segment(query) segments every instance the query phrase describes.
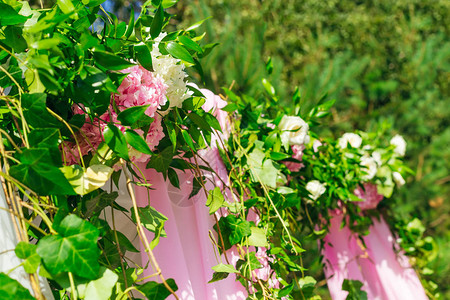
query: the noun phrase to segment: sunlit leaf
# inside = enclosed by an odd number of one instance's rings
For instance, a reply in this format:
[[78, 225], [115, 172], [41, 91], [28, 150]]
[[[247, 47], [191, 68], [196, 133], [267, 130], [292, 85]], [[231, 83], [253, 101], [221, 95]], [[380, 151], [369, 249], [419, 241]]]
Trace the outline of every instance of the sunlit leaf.
[[93, 279], [97, 277], [99, 272], [99, 266], [98, 259], [100, 252], [97, 246], [97, 240], [99, 236], [98, 230], [91, 224], [75, 215], [71, 214], [64, 218], [58, 226], [54, 226], [58, 234], [43, 237], [37, 244], [37, 252], [43, 260], [47, 269], [53, 274], [57, 274], [61, 272], [71, 272], [83, 278]]

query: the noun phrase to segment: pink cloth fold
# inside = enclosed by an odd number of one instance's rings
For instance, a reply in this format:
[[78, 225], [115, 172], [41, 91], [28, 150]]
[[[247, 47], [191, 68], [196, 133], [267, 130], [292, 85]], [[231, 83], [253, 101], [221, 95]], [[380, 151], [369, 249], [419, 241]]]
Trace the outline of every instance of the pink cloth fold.
[[[145, 170], [144, 174], [151, 184], [153, 190], [149, 190], [151, 205], [168, 218], [165, 224], [166, 237], [160, 239], [159, 245], [154, 249], [154, 253], [165, 278], [174, 278], [178, 286], [177, 296], [184, 300], [243, 300], [247, 298], [247, 292], [240, 282], [236, 281], [236, 276], [232, 273], [225, 279], [209, 284], [214, 272], [211, 268], [220, 263], [227, 263], [224, 257], [219, 255], [218, 250], [210, 238], [210, 233], [218, 243], [218, 238], [213, 228], [215, 223], [214, 216], [209, 215], [209, 210], [206, 204], [207, 197], [203, 189], [194, 196], [189, 198], [193, 185], [194, 175], [188, 170], [184, 172], [178, 171], [180, 189], [173, 186], [154, 170]], [[206, 179], [205, 187], [207, 191], [212, 190], [216, 185], [223, 190], [223, 182], [228, 182], [228, 173], [221, 159], [215, 142], [218, 137], [214, 136], [210, 148], [199, 151], [200, 165], [209, 165], [214, 172], [202, 172]], [[227, 103], [208, 90], [201, 90], [207, 98], [203, 108], [207, 111], [211, 111], [218, 119], [223, 129], [227, 129], [227, 113], [220, 110]], [[139, 206], [148, 206], [148, 192], [146, 188], [136, 187], [136, 193]], [[239, 257], [233, 248], [227, 251], [227, 256], [231, 264], [235, 265]], [[144, 266], [149, 259], [143, 248], [141, 254]], [[151, 275], [154, 271], [149, 267], [144, 272], [143, 276]], [[147, 232], [147, 236], [151, 241], [153, 233]], [[174, 299], [173, 295], [169, 299]]]
[[[199, 190], [198, 194], [189, 199], [189, 194], [191, 193], [194, 176], [188, 170], [186, 173], [178, 172], [181, 189], [177, 189], [163, 179], [162, 175], [153, 170], [145, 170], [145, 176], [151, 180], [153, 190], [150, 191], [150, 197], [151, 205], [168, 218], [165, 227], [167, 238], [161, 238], [159, 244], [154, 250], [155, 256], [166, 278], [174, 278], [179, 288], [177, 295], [182, 299], [204, 299], [231, 300], [246, 299], [247, 295], [244, 287], [236, 280], [236, 276], [231, 273], [227, 279], [209, 284], [207, 282], [212, 279], [213, 273], [212, 267], [220, 263], [227, 263], [223, 257], [219, 257], [217, 248], [210, 239], [209, 234], [212, 232], [217, 242], [217, 236], [212, 228], [215, 223], [214, 217], [209, 215], [208, 209], [205, 205], [206, 201], [206, 196], [203, 190]], [[218, 150], [213, 148], [205, 151], [200, 154], [218, 174], [227, 174], [218, 154]], [[148, 206], [147, 189], [137, 186], [136, 191], [139, 206]], [[221, 181], [213, 176], [209, 177], [205, 186], [208, 191], [216, 186], [222, 186]], [[232, 263], [236, 263], [238, 257], [234, 251], [228, 251], [227, 254]], [[143, 266], [148, 260], [147, 254], [142, 250]], [[151, 275], [153, 271], [150, 267], [144, 271], [143, 276]], [[151, 240], [154, 236], [149, 231], [147, 237]], [[226, 176], [221, 179], [227, 180]]]
[[343, 214], [332, 216], [329, 233], [324, 239], [324, 247], [323, 252], [325, 266], [324, 270], [332, 300], [341, 300], [346, 299], [348, 292], [342, 290], [343, 279], [360, 280], [363, 284], [362, 290], [367, 292], [368, 299], [387, 300], [414, 300], [428, 299], [417, 275], [409, 264], [407, 257], [400, 253], [395, 252], [396, 245], [395, 240], [388, 226], [382, 217], [379, 221], [374, 218], [369, 235], [362, 237], [367, 248], [358, 239], [357, 234], [351, 232], [347, 226], [341, 228]]

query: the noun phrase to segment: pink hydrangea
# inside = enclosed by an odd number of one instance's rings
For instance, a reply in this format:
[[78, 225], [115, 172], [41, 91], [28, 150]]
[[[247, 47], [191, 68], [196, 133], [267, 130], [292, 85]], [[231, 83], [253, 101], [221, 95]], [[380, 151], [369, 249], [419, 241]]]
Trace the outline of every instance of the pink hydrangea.
[[[291, 148], [293, 152], [292, 158], [298, 160], [298, 161], [302, 161], [303, 151], [305, 148], [305, 146], [303, 145], [293, 145]], [[286, 166], [291, 172], [297, 172], [302, 168], [304, 167], [304, 164], [302, 163], [293, 162], [289, 161], [285, 161], [287, 162], [283, 162]]]
[[354, 192], [355, 195], [360, 198], [364, 200], [365, 201], [355, 203], [363, 210], [371, 209], [375, 209], [380, 201], [383, 199], [383, 195], [380, 195], [377, 191], [377, 187], [375, 184], [369, 183], [364, 183], [364, 190], [362, 187], [358, 187]]
[[[146, 141], [150, 149], [153, 151], [159, 143], [161, 139], [165, 136], [163, 130], [161, 122], [162, 118], [159, 116], [155, 116], [155, 119], [150, 126], [148, 134], [146, 137]], [[146, 162], [150, 159], [150, 155], [144, 154], [139, 152], [132, 149], [130, 152], [130, 158], [133, 162], [138, 163], [142, 163]], [[142, 136], [143, 134], [142, 130], [137, 129], [136, 132]]]
[[279, 282], [274, 271], [272, 269], [269, 263], [274, 261], [273, 260], [275, 259], [267, 254], [267, 249], [263, 247], [258, 247], [258, 250], [255, 255], [259, 262], [261, 263], [262, 267], [258, 269], [254, 270], [254, 275], [255, 275], [257, 279], [268, 282], [270, 288], [279, 288]]
[[[156, 113], [157, 109], [166, 103], [166, 96], [165, 94], [167, 87], [162, 79], [151, 72], [140, 66], [136, 66], [122, 71], [129, 74], [122, 82], [118, 89], [119, 94], [113, 94], [110, 100], [115, 102], [115, 106], [110, 105], [109, 110], [99, 117], [91, 120], [87, 114], [85, 124], [80, 128], [80, 132], [75, 135], [80, 147], [82, 157], [97, 148], [103, 140], [102, 133], [108, 123], [114, 123], [124, 133], [127, 127], [121, 125], [117, 118], [118, 114], [114, 108], [116, 106], [120, 112], [131, 107], [143, 105], [149, 105], [144, 114], [156, 119], [151, 125], [146, 140], [153, 151], [159, 142], [164, 136], [163, 129], [161, 125], [161, 117]], [[66, 161], [68, 165], [79, 163], [80, 157], [80, 152], [75, 142], [64, 142], [63, 148], [65, 153]], [[143, 155], [131, 148], [131, 160], [138, 162], [143, 162], [149, 159], [149, 155]], [[85, 114], [84, 106], [80, 104], [77, 104], [72, 107], [74, 114]], [[136, 130], [138, 133], [143, 134], [142, 130]]]
[[[78, 149], [77, 144], [73, 142], [68, 141], [64, 142], [63, 148], [65, 153], [67, 164], [70, 165], [78, 163], [80, 159], [80, 150], [82, 157], [98, 147], [103, 140], [102, 132], [107, 123], [101, 122], [96, 118], [91, 121], [87, 114], [86, 115], [85, 122], [81, 128], [80, 127], [80, 132], [76, 134], [75, 138], [77, 139], [80, 149]], [[77, 105], [73, 105], [72, 109], [75, 114], [85, 114], [84, 107], [81, 103]]]
[[167, 86], [162, 78], [155, 75], [141, 66], [135, 66], [122, 71], [129, 74], [122, 82], [118, 89], [119, 94], [113, 94], [112, 97], [120, 111], [124, 110], [131, 107], [145, 105], [150, 105], [145, 112], [149, 117], [154, 117], [156, 110], [166, 103], [166, 92]]

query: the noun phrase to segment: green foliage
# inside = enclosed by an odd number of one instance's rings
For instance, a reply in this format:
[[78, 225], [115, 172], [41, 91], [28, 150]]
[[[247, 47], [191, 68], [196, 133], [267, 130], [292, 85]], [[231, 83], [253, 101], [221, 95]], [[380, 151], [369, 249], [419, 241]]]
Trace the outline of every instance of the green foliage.
[[[130, 262], [124, 253], [138, 251], [126, 236], [114, 228], [104, 218], [115, 211], [127, 214], [139, 226], [155, 233], [149, 252], [157, 245], [160, 237], [165, 237], [164, 224], [167, 218], [150, 206], [138, 209], [141, 222], [137, 222], [135, 215], [116, 203], [117, 192], [107, 192], [101, 189], [110, 178], [117, 186], [120, 175], [126, 175], [130, 183], [146, 187], [150, 186], [134, 162], [138, 155], [152, 156], [148, 166], [164, 174], [176, 185], [178, 178], [174, 168], [187, 169], [193, 167], [186, 163], [180, 164], [186, 151], [196, 152], [206, 146], [205, 139], [211, 140], [211, 132], [219, 127], [213, 116], [201, 109], [203, 95], [197, 91], [193, 97], [184, 94], [191, 105], [188, 109], [169, 106], [169, 101], [151, 118], [146, 113], [149, 106], [119, 107], [114, 99], [129, 67], [136, 66], [136, 61], [149, 71], [153, 71], [152, 51], [156, 47], [181, 67], [195, 66], [196, 70], [202, 70], [199, 61], [211, 47], [203, 47], [194, 29], [173, 31], [155, 41], [167, 27], [172, 15], [166, 10], [176, 4], [177, 0], [149, 1], [144, 3], [139, 15], [131, 14], [128, 23], [120, 21], [114, 14], [105, 11], [102, 0], [14, 1], [0, 1], [0, 124], [2, 173], [13, 199], [16, 216], [24, 215], [19, 230], [23, 236], [29, 235], [30, 243], [20, 242], [15, 250], [17, 256], [22, 259], [25, 271], [32, 274], [40, 270], [40, 275], [51, 279], [50, 284], [63, 297], [86, 299], [123, 299], [129, 296], [130, 288], [138, 290], [149, 299], [166, 299], [177, 287], [172, 279], [166, 281], [169, 287], [152, 281], [140, 286], [136, 276], [145, 268]], [[2, 274], [4, 298], [29, 299], [29, 293], [17, 283]], [[156, 118], [163, 126], [159, 145], [149, 145], [146, 139]], [[82, 130], [90, 126], [91, 132]], [[126, 170], [114, 171], [123, 166]]]
[[81, 277], [91, 279], [97, 278], [99, 271], [98, 257], [100, 253], [96, 243], [99, 236], [98, 229], [88, 222], [81, 219], [75, 215], [67, 215], [55, 229], [58, 234], [42, 238], [38, 243], [36, 251], [43, 260], [47, 270], [56, 275], [61, 272], [71, 272]]
[[14, 299], [33, 300], [34, 298], [27, 289], [20, 285], [21, 284], [4, 273], [0, 273], [0, 298], [3, 299]]
[[[406, 187], [393, 196], [395, 214], [407, 220], [412, 216], [423, 220], [426, 225], [427, 233], [434, 236], [444, 249], [448, 248], [449, 223], [445, 217], [450, 212], [450, 207], [446, 201], [450, 191], [448, 179], [449, 160], [449, 79], [449, 8], [448, 1], [441, 0], [411, 1], [323, 1], [309, 0], [239, 1], [203, 0], [189, 2], [186, 8], [178, 9], [184, 24], [191, 24], [193, 20], [213, 16], [204, 26], [207, 32], [205, 42], [218, 40], [222, 43], [206, 60], [204, 66], [207, 86], [219, 92], [222, 86], [229, 87], [234, 80], [234, 91], [256, 95], [262, 78], [270, 77], [282, 104], [288, 105], [291, 100], [286, 96], [294, 93], [299, 85], [302, 97], [302, 110], [307, 111], [325, 94], [336, 101], [330, 125], [321, 129], [323, 135], [339, 134], [357, 129], [374, 131], [384, 121], [388, 121], [408, 142], [406, 161], [411, 169], [417, 170], [416, 175], [409, 180]], [[448, 299], [448, 281], [450, 269], [441, 262], [446, 261], [446, 251], [439, 251], [439, 258], [433, 264], [437, 272], [432, 276]], [[266, 70], [260, 66], [271, 57]]]
[[36, 245], [27, 243], [25, 242], [21, 242], [19, 243], [18, 243], [15, 249], [15, 253], [17, 257], [23, 259], [23, 266], [26, 272], [30, 274], [32, 274], [36, 272], [41, 260], [40, 256], [36, 253]]
[[360, 281], [354, 280], [349, 280], [345, 279], [342, 286], [342, 289], [349, 292], [346, 298], [346, 299], [351, 300], [367, 300], [367, 294], [366, 292], [361, 290], [362, 285], [363, 285]]

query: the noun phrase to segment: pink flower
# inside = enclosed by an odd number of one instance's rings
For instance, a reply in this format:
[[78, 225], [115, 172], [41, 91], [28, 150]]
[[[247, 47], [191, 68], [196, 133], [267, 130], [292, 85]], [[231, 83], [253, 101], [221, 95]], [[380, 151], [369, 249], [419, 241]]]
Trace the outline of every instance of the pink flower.
[[[80, 149], [78, 149], [76, 142], [65, 141], [63, 147], [65, 153], [67, 164], [70, 165], [78, 163], [80, 159], [80, 151], [82, 157], [98, 147], [103, 140], [102, 132], [107, 123], [101, 122], [96, 117], [92, 121], [86, 113], [85, 121], [86, 121], [80, 129], [80, 130], [75, 137], [78, 142]], [[85, 114], [84, 107], [82, 104], [75, 104], [72, 108], [74, 114]]]
[[267, 253], [267, 249], [263, 247], [258, 247], [258, 250], [255, 255], [259, 262], [261, 263], [262, 267], [253, 271], [257, 279], [268, 282], [270, 288], [279, 288], [279, 281], [277, 280], [275, 272], [272, 269], [269, 263], [274, 261], [274, 258], [269, 256]]
[[156, 110], [166, 103], [166, 93], [167, 85], [165, 84], [163, 79], [155, 75], [141, 66], [135, 66], [121, 71], [129, 74], [122, 82], [118, 89], [119, 94], [113, 94], [112, 97], [120, 111], [122, 111], [133, 106], [150, 105], [145, 112], [149, 117], [154, 117]]
[[[291, 148], [293, 152], [292, 158], [298, 160], [298, 161], [302, 161], [303, 151], [305, 148], [305, 146], [303, 145], [292, 145]], [[291, 172], [298, 172], [302, 167], [303, 169], [304, 165], [303, 163], [292, 162], [290, 161], [285, 161], [287, 162], [283, 162], [286, 166]]]
[[[160, 116], [156, 115], [154, 120], [151, 125], [148, 133], [145, 139], [150, 149], [153, 151], [159, 143], [161, 139], [165, 136], [163, 130], [161, 123], [162, 118]], [[142, 163], [146, 162], [150, 159], [150, 155], [141, 153], [131, 149], [130, 152], [130, 158], [133, 162], [138, 163]], [[142, 136], [144, 131], [137, 129], [136, 132]]]
[[313, 141], [313, 148], [314, 152], [318, 152], [319, 148], [319, 147], [323, 145], [321, 141], [320, 143], [320, 141], [316, 139], [316, 140]]
[[377, 190], [377, 186], [374, 184], [368, 183], [364, 183], [364, 190], [362, 187], [358, 187], [354, 192], [355, 195], [360, 198], [364, 200], [363, 202], [356, 202], [357, 205], [363, 210], [371, 209], [375, 209], [380, 201], [383, 199], [383, 195], [378, 194]]
[[[80, 147], [80, 151], [75, 142], [65, 142], [63, 146], [65, 153], [67, 164], [71, 165], [80, 162], [80, 152], [82, 157], [97, 148], [103, 140], [103, 131], [108, 123], [114, 123], [122, 132], [126, 132], [126, 127], [120, 124], [117, 118], [119, 113], [113, 108], [117, 107], [119, 112], [131, 107], [145, 105], [149, 105], [144, 114], [156, 119], [151, 125], [148, 134], [145, 138], [152, 150], [157, 146], [159, 142], [164, 136], [163, 129], [161, 125], [161, 117], [156, 114], [157, 109], [166, 103], [166, 91], [167, 87], [162, 78], [156, 76], [151, 72], [140, 66], [137, 66], [123, 70], [124, 73], [129, 73], [118, 88], [118, 94], [111, 94], [111, 101], [115, 101], [115, 107], [111, 104], [107, 112], [92, 121], [86, 113], [86, 123], [80, 128], [80, 132], [75, 135]], [[138, 162], [143, 162], [149, 159], [149, 155], [140, 154], [136, 151], [131, 151], [131, 160]], [[74, 114], [85, 114], [85, 110], [83, 104], [77, 104], [72, 107]], [[137, 130], [138, 133], [143, 134], [141, 130]]]

